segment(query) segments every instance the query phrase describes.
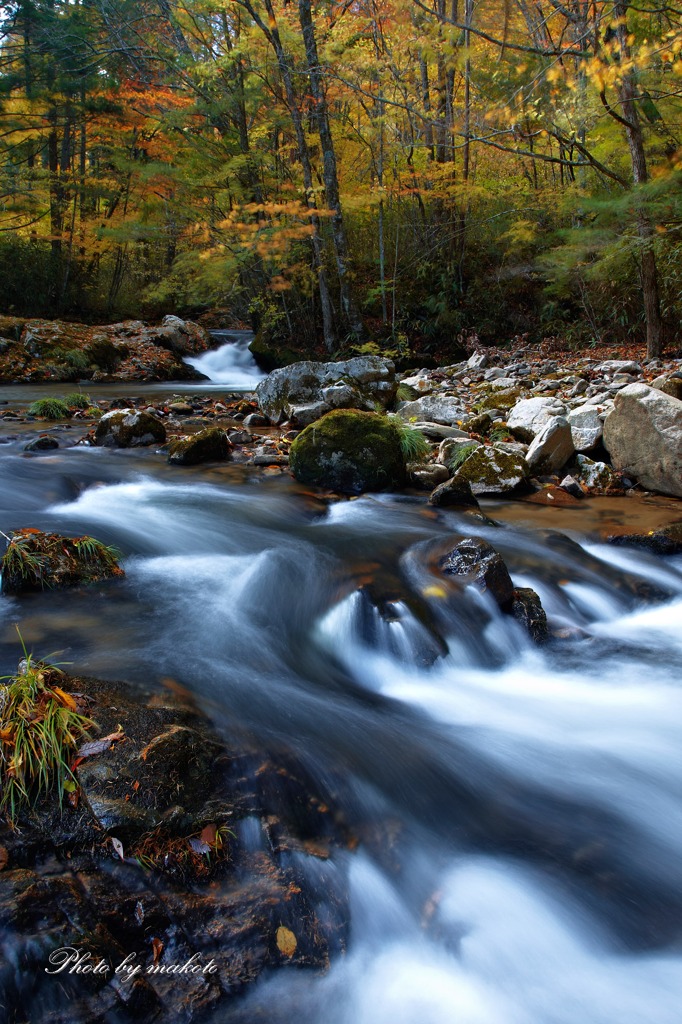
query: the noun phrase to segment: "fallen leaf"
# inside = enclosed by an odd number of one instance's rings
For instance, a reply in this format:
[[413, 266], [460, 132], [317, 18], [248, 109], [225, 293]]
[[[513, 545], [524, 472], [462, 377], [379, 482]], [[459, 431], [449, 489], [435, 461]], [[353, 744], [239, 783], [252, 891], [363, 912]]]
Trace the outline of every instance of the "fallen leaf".
[[117, 731], [99, 740], [87, 742], [78, 749], [78, 758], [86, 758], [104, 752], [112, 743], [117, 742], [123, 739], [125, 735], [122, 731]]
[[189, 845], [193, 852], [202, 855], [209, 854], [213, 848], [200, 838], [193, 837], [188, 840]]
[[204, 827], [200, 835], [200, 840], [211, 847], [215, 847], [216, 841], [217, 827], [213, 822]]
[[293, 956], [297, 948], [297, 941], [296, 937], [292, 931], [284, 926], [280, 926], [277, 930], [276, 937], [276, 941], [278, 948], [283, 955], [289, 957]]
[[78, 706], [76, 700], [69, 694], [65, 692], [58, 687], [53, 687], [52, 692], [56, 695], [65, 706], [74, 711], [78, 711]]
[[164, 944], [161, 940], [157, 938], [152, 938], [153, 959], [153, 963], [156, 964], [159, 960], [163, 952], [164, 948]]
[[4, 846], [0, 846], [0, 871], [2, 871], [7, 865], [9, 859], [9, 855], [7, 850]]
[[121, 860], [124, 860], [124, 851], [123, 846], [121, 842], [117, 837], [110, 837], [114, 850]]

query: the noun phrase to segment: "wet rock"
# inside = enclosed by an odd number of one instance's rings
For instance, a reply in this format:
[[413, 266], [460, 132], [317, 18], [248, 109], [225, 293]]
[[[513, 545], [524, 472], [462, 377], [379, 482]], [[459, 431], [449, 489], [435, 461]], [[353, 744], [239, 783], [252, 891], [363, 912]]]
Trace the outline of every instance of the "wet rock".
[[232, 446], [224, 430], [214, 427], [209, 427], [195, 434], [175, 439], [170, 443], [168, 460], [171, 465], [194, 465], [205, 462], [214, 461], [224, 461], [230, 457]]
[[60, 447], [59, 441], [56, 437], [46, 434], [38, 437], [25, 445], [24, 450], [29, 452], [36, 451], [45, 451], [57, 449]]
[[563, 417], [554, 417], [548, 421], [534, 439], [526, 455], [526, 461], [531, 472], [535, 474], [550, 474], [557, 473], [574, 454], [574, 448], [571, 429], [568, 420]]
[[94, 439], [96, 446], [127, 448], [163, 444], [166, 439], [166, 430], [162, 422], [155, 417], [145, 412], [137, 411], [131, 408], [113, 410], [103, 415], [97, 425]]
[[568, 507], [573, 506], [579, 503], [579, 499], [569, 491], [563, 488], [551, 484], [543, 487], [534, 493], [525, 497], [524, 500], [529, 503], [560, 507]]
[[250, 445], [254, 439], [252, 434], [246, 430], [236, 430], [228, 432], [228, 440], [234, 445]]
[[580, 500], [584, 497], [584, 493], [578, 481], [572, 475], [568, 475], [561, 480], [560, 485], [561, 488], [572, 496]]
[[457, 470], [455, 477], [470, 484], [472, 492], [476, 495], [495, 494], [506, 494], [516, 489], [529, 475], [528, 465], [522, 456], [505, 451], [496, 445], [490, 446], [478, 445]]
[[429, 504], [439, 507], [457, 507], [472, 508], [480, 512], [480, 506], [472, 491], [471, 485], [466, 481], [455, 476], [442, 483], [433, 490], [429, 498]]
[[516, 588], [513, 593], [512, 614], [525, 628], [533, 641], [538, 644], [544, 644], [548, 639], [548, 632], [547, 617], [537, 593], [530, 588]]
[[682, 554], [682, 520], [657, 530], [639, 534], [625, 534], [612, 535], [607, 538], [607, 542], [619, 546], [633, 546], [640, 547], [660, 555], [677, 555]]
[[400, 486], [405, 483], [405, 466], [398, 433], [389, 418], [373, 413], [355, 410], [338, 410], [329, 414], [304, 429], [292, 444], [290, 451], [290, 467], [297, 480], [343, 493], [354, 494]]
[[170, 412], [176, 415], [188, 416], [192, 415], [194, 411], [193, 406], [185, 402], [174, 402], [169, 405]]
[[568, 414], [567, 418], [570, 425], [574, 449], [579, 452], [587, 452], [594, 448], [601, 440], [603, 433], [603, 424], [595, 407], [585, 405], [572, 410]]
[[632, 384], [619, 391], [615, 399], [614, 407], [604, 422], [604, 444], [616, 469], [634, 476], [645, 488], [682, 498], [682, 401], [644, 384]]
[[507, 420], [507, 425], [512, 434], [519, 440], [530, 444], [548, 421], [558, 416], [564, 416], [567, 411], [565, 406], [554, 398], [536, 397], [535, 398], [523, 399], [515, 404]]
[[2, 593], [16, 594], [26, 591], [63, 588], [92, 583], [126, 575], [118, 563], [119, 553], [89, 536], [72, 538], [28, 528], [13, 532], [0, 565], [2, 576]]
[[461, 542], [450, 552], [439, 561], [439, 568], [445, 575], [461, 577], [465, 583], [476, 585], [482, 592], [488, 592], [502, 610], [511, 610], [514, 597], [514, 589], [511, 578], [501, 555], [489, 544], [481, 538], [470, 538]]
[[435, 463], [427, 464], [417, 462], [413, 463], [408, 463], [406, 467], [409, 483], [413, 486], [425, 490], [432, 490], [449, 479], [450, 474], [445, 466]]
[[292, 419], [292, 409], [298, 408], [298, 421], [302, 423], [306, 416], [305, 407], [321, 403], [322, 413], [339, 408], [374, 409], [377, 404], [387, 409], [392, 402], [397, 388], [394, 364], [389, 360], [374, 356], [362, 356], [343, 361], [324, 363], [304, 361], [274, 370], [256, 389], [259, 406], [271, 422], [276, 423]]

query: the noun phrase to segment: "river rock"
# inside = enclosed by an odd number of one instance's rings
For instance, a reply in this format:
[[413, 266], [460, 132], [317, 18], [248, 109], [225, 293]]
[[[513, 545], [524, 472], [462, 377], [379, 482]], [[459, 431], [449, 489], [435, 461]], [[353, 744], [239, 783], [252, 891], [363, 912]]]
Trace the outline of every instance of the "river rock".
[[621, 374], [630, 374], [634, 376], [639, 376], [642, 372], [642, 367], [636, 362], [629, 360], [607, 360], [598, 365], [596, 368], [599, 372], [610, 375]]
[[579, 452], [585, 452], [594, 448], [601, 440], [603, 433], [603, 424], [594, 405], [583, 405], [569, 412], [567, 418], [570, 426], [574, 449]]
[[480, 512], [480, 506], [472, 491], [471, 486], [467, 481], [454, 476], [442, 483], [433, 490], [429, 498], [429, 504], [438, 507], [457, 507], [472, 508]]
[[654, 531], [640, 534], [619, 534], [608, 536], [607, 542], [618, 546], [629, 545], [644, 548], [660, 555], [677, 555], [682, 554], [682, 520]]
[[171, 465], [193, 465], [210, 461], [223, 461], [229, 458], [232, 446], [225, 432], [217, 427], [209, 427], [194, 434], [175, 439], [170, 443], [168, 460]]
[[610, 466], [603, 462], [596, 462], [583, 455], [576, 456], [577, 474], [580, 480], [594, 493], [617, 493], [622, 492], [623, 486], [619, 478]]
[[495, 445], [491, 446], [478, 445], [457, 470], [455, 477], [469, 483], [474, 495], [499, 494], [506, 494], [518, 487], [529, 475], [529, 469], [526, 461], [522, 456], [506, 452]]
[[297, 480], [343, 493], [353, 494], [402, 486], [405, 481], [405, 465], [398, 432], [387, 417], [368, 412], [355, 410], [336, 410], [305, 428], [293, 442], [290, 451], [290, 467]]
[[302, 408], [319, 403], [318, 414], [338, 408], [354, 408], [362, 410], [373, 410], [377, 404], [387, 409], [394, 399], [396, 390], [395, 367], [392, 361], [375, 356], [361, 356], [344, 361], [324, 363], [309, 361], [298, 362], [275, 370], [255, 388], [259, 406], [271, 422], [276, 423], [292, 418], [294, 408], [298, 410], [299, 423]]
[[423, 490], [427, 490], [431, 491], [440, 484], [442, 484], [449, 479], [449, 472], [445, 466], [435, 463], [426, 464], [417, 462], [407, 464], [406, 468], [409, 482], [413, 486]]
[[24, 450], [29, 452], [36, 451], [45, 451], [57, 449], [60, 447], [59, 441], [56, 437], [46, 434], [38, 437], [26, 444]]
[[682, 498], [682, 401], [644, 384], [636, 383], [623, 388], [615, 397], [614, 407], [604, 422], [604, 443], [616, 469], [635, 477], [645, 488]]
[[413, 401], [398, 403], [396, 410], [399, 416], [405, 420], [428, 421], [451, 426], [463, 419], [465, 413], [462, 401], [457, 396], [444, 394], [431, 394], [419, 398]]
[[514, 589], [511, 578], [501, 555], [487, 542], [480, 538], [468, 538], [460, 543], [439, 561], [439, 569], [446, 575], [462, 577], [464, 582], [474, 584], [483, 592], [489, 593], [501, 609], [507, 610], [511, 609], [514, 596]]
[[517, 439], [526, 443], [530, 444], [550, 419], [565, 415], [567, 411], [565, 406], [554, 398], [542, 397], [519, 400], [514, 406], [507, 420], [507, 427]]
[[131, 408], [114, 410], [103, 415], [97, 425], [94, 437], [94, 442], [96, 446], [127, 448], [163, 444], [166, 439], [166, 432], [164, 424], [157, 418], [145, 412], [137, 411]]
[[662, 375], [651, 382], [651, 386], [679, 400], [682, 400], [682, 377], [673, 374], [671, 375]]
[[526, 461], [531, 472], [535, 474], [553, 474], [558, 472], [574, 454], [574, 448], [571, 429], [568, 420], [563, 417], [554, 417], [548, 421], [534, 439], [526, 455]]
[[524, 627], [534, 642], [538, 644], [544, 644], [548, 639], [548, 633], [547, 616], [542, 606], [540, 598], [536, 592], [530, 588], [516, 588], [513, 593], [512, 614]]

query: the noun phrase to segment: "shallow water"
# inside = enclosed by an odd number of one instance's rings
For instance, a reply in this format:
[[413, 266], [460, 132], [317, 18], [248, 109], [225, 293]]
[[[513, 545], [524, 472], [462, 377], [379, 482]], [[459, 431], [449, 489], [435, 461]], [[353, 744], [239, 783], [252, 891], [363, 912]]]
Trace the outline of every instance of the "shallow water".
[[[535, 528], [516, 521], [518, 505], [489, 503], [496, 527], [450, 511], [429, 510], [422, 497], [379, 495], [325, 505], [282, 476], [269, 478], [228, 466], [220, 471], [175, 469], [154, 453], [75, 448], [27, 458], [16, 443], [0, 447], [0, 530], [29, 526], [69, 533], [89, 532], [124, 551], [127, 578], [98, 588], [0, 599], [0, 672], [12, 671], [18, 659], [15, 623], [36, 656], [59, 650], [74, 670], [141, 685], [169, 677], [193, 691], [223, 733], [289, 745], [323, 780], [338, 774], [347, 780], [343, 810], [362, 841], [358, 853], [347, 854], [352, 900], [351, 947], [324, 978], [294, 970], [261, 980], [245, 1002], [215, 1017], [221, 1020], [364, 1024], [674, 1024], [682, 1006], [682, 762], [681, 758], [682, 560], [602, 544], [589, 526], [558, 533], [560, 516]], [[482, 535], [503, 553], [516, 583], [537, 589], [553, 624], [571, 635], [540, 650], [532, 646], [516, 623], [474, 590], [444, 584], [434, 569], [438, 556], [460, 537]], [[655, 587], [656, 602], [644, 600], [646, 583]]]

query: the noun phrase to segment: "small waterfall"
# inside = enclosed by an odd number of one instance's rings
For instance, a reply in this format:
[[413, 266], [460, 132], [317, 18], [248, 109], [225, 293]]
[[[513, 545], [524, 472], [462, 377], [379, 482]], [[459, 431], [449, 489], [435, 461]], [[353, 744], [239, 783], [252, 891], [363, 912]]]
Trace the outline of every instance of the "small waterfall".
[[253, 332], [245, 330], [217, 330], [211, 332], [213, 339], [224, 342], [219, 347], [195, 357], [187, 358], [186, 362], [214, 383], [225, 385], [234, 390], [241, 391], [252, 391], [265, 376], [259, 369], [248, 347], [253, 338]]

